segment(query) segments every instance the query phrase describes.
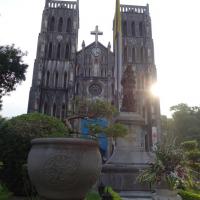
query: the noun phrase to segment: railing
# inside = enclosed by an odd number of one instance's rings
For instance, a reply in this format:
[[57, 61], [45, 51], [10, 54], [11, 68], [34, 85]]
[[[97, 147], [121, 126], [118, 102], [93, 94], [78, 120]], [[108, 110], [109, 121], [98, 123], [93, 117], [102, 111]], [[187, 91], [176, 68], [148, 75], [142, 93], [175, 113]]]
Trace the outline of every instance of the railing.
[[125, 5], [121, 5], [120, 7], [120, 11], [123, 13], [127, 12], [136, 13], [140, 13], [141, 14], [149, 12], [148, 11], [148, 6], [137, 6]]
[[49, 0], [48, 2], [47, 0], [46, 8], [60, 8], [75, 9], [73, 10], [77, 9], [77, 2], [73, 1], [72, 2], [68, 1], [61, 1]]

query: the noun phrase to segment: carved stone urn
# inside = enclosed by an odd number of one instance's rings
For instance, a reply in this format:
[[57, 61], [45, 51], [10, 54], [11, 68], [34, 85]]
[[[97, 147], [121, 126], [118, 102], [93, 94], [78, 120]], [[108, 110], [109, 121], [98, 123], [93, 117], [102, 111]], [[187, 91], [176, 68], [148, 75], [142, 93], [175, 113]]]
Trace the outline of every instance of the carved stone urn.
[[83, 200], [85, 196], [88, 191], [97, 180], [100, 174], [101, 170], [101, 157], [99, 152], [98, 143], [94, 140], [90, 139], [70, 138], [40, 138], [32, 140], [32, 147], [29, 153], [28, 158], [28, 172], [30, 179], [32, 183], [35, 187], [38, 193], [42, 198], [50, 200]]

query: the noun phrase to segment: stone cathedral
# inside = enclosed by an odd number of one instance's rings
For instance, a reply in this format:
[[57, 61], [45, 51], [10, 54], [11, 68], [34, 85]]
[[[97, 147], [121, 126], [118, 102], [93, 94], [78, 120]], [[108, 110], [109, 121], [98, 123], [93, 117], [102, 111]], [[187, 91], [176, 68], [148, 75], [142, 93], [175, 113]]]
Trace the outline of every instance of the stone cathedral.
[[[106, 47], [98, 41], [98, 36], [103, 34], [97, 27], [90, 33], [95, 35], [95, 41], [87, 46], [83, 39], [82, 48], [78, 50], [79, 12], [79, 0], [75, 1], [68, 1], [46, 0], [45, 7], [43, 12], [41, 28], [38, 39], [37, 53], [34, 66], [32, 85], [30, 92], [28, 108], [28, 112], [39, 112], [63, 119], [73, 112], [72, 100], [76, 97], [92, 99], [100, 99], [115, 104], [117, 99], [115, 87], [117, 77], [115, 75], [115, 51], [111, 49], [110, 42]], [[134, 111], [144, 120], [145, 138], [145, 146], [148, 150], [154, 141], [154, 133], [160, 132], [159, 122], [160, 118], [159, 99], [150, 95], [150, 88], [152, 84], [156, 82], [157, 78], [156, 68], [154, 60], [154, 46], [152, 37], [151, 20], [149, 12], [149, 6], [120, 5], [122, 37], [122, 82], [126, 84], [126, 80], [127, 73], [131, 72], [132, 79], [135, 83], [134, 92]], [[131, 68], [127, 69], [128, 64]]]

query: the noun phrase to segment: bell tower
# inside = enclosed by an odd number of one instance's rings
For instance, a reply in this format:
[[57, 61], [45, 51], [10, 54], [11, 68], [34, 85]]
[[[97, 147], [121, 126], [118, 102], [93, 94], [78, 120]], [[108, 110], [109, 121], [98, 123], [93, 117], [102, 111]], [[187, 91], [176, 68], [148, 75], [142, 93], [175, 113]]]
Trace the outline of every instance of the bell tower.
[[[160, 106], [159, 99], [151, 95], [149, 91], [151, 87], [157, 80], [157, 72], [154, 57], [154, 45], [152, 35], [151, 18], [149, 12], [149, 5], [147, 4], [146, 6], [124, 5], [120, 5], [120, 9], [122, 22], [121, 21], [122, 33], [122, 75], [126, 70], [127, 66], [131, 65], [135, 76], [135, 85], [134, 92], [136, 108], [136, 112], [144, 119], [146, 127], [145, 142], [146, 149], [150, 150], [153, 144], [160, 140]], [[158, 135], [155, 138], [154, 135]], [[152, 141], [155, 139], [157, 141]]]
[[79, 1], [66, 1], [46, 0], [45, 7], [43, 12], [41, 28], [38, 39], [37, 53], [34, 66], [32, 86], [30, 91], [28, 112], [39, 112], [60, 118], [65, 118], [72, 108], [70, 100], [73, 98], [73, 91], [74, 73], [76, 56], [78, 41], [79, 19]]

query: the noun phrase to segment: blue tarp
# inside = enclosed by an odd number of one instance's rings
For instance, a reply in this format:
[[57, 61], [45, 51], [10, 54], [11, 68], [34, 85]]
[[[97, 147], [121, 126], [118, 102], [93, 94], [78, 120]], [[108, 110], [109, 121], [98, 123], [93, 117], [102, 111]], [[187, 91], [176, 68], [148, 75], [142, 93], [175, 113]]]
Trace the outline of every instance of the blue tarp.
[[[89, 133], [89, 131], [88, 126], [92, 124], [94, 124], [98, 125], [102, 127], [107, 127], [108, 125], [108, 121], [106, 119], [102, 119], [103, 118], [99, 119], [82, 119], [81, 122], [81, 133], [84, 135], [88, 135]], [[104, 133], [100, 133], [99, 135], [98, 133], [98, 138], [100, 149], [105, 152], [106, 152], [108, 143], [106, 135]]]

